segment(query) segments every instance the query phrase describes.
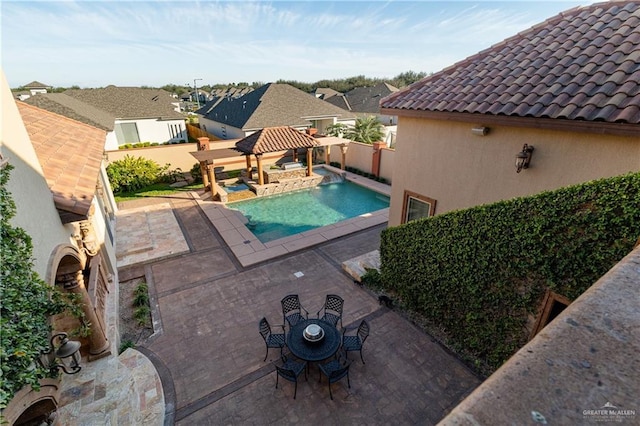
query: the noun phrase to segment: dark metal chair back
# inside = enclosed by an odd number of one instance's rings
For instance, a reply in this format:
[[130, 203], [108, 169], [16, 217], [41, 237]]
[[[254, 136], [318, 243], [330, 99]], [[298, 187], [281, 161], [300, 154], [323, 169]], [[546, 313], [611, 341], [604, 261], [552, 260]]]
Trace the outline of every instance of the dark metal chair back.
[[259, 324], [259, 329], [260, 333], [265, 341], [267, 341], [268, 337], [271, 333], [271, 328], [266, 318], [263, 317], [260, 321]]
[[305, 309], [301, 306], [298, 294], [292, 294], [284, 297], [281, 301], [284, 322], [289, 323], [290, 326], [293, 326], [297, 323], [303, 319], [306, 319], [308, 314]]
[[360, 341], [360, 345], [363, 345], [369, 334], [370, 329], [369, 326], [368, 322], [364, 319], [359, 326], [358, 328], [357, 335]]

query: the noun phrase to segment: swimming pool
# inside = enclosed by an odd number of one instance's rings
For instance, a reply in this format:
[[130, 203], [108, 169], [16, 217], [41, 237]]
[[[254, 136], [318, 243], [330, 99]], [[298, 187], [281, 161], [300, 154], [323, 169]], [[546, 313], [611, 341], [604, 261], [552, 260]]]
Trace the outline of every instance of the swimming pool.
[[240, 211], [249, 221], [247, 228], [263, 243], [289, 236], [389, 207], [389, 197], [348, 181], [338, 183], [323, 184], [313, 188], [277, 195], [230, 203], [226, 206]]

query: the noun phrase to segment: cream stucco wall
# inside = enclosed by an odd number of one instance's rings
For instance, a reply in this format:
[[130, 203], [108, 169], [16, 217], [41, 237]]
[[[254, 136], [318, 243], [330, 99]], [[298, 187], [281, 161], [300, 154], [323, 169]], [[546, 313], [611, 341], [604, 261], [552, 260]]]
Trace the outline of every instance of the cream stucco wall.
[[[515, 197], [523, 196], [599, 178], [613, 176], [640, 170], [640, 137], [616, 136], [492, 125], [487, 136], [476, 136], [471, 133], [471, 128], [479, 124], [405, 117], [400, 117], [399, 121], [390, 210], [389, 225], [400, 225], [404, 191], [408, 190], [436, 200], [436, 214]], [[535, 146], [530, 167], [518, 174], [515, 169], [515, 157], [525, 143]]]
[[55, 247], [61, 244], [72, 244], [71, 236], [74, 231], [71, 225], [62, 225], [59, 215], [55, 207], [51, 193], [44, 177], [43, 172], [5, 78], [2, 72], [1, 82], [2, 112], [2, 122], [0, 128], [0, 151], [14, 168], [7, 186], [17, 207], [17, 215], [11, 220], [14, 225], [22, 228], [31, 236], [33, 243], [34, 269], [43, 279], [47, 279], [46, 273], [49, 259]]

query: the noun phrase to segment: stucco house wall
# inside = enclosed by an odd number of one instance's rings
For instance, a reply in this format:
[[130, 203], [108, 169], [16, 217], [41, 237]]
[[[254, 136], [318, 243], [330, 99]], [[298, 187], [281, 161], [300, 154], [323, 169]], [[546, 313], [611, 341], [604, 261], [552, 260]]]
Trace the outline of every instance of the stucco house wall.
[[[408, 190], [436, 200], [435, 214], [535, 193], [599, 178], [613, 176], [640, 169], [640, 144], [637, 137], [605, 135], [498, 125], [492, 125], [487, 136], [474, 136], [470, 130], [479, 123], [444, 121], [402, 116], [398, 128], [398, 138], [401, 142], [397, 144], [389, 220], [389, 225], [394, 226], [401, 223], [404, 190]], [[515, 157], [525, 143], [534, 146], [530, 167], [517, 174], [515, 168]]]
[[34, 269], [42, 279], [46, 279], [49, 259], [55, 247], [61, 244], [72, 244], [73, 225], [63, 225], [55, 206], [41, 166], [29, 138], [3, 73], [1, 73], [2, 122], [0, 129], [0, 153], [14, 168], [11, 172], [10, 179], [7, 185], [16, 205], [17, 213], [11, 221], [15, 226], [23, 228], [31, 237], [33, 242]]

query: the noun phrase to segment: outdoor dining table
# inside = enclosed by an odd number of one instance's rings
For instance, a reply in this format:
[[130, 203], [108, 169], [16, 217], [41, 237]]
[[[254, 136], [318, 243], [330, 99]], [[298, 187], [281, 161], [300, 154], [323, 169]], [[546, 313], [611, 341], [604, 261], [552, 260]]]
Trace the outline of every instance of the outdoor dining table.
[[[319, 319], [302, 320], [290, 328], [287, 338], [287, 345], [292, 354], [301, 359], [306, 361], [315, 362], [324, 360], [334, 355], [340, 346], [341, 340], [341, 333], [335, 326]], [[308, 341], [304, 336], [304, 329], [311, 324], [315, 324], [321, 327], [324, 332], [324, 337], [316, 342]]]

